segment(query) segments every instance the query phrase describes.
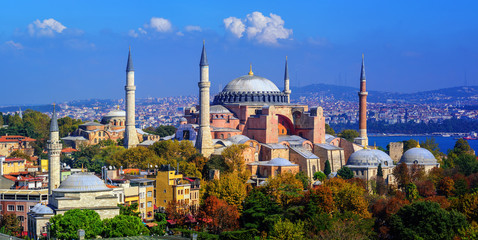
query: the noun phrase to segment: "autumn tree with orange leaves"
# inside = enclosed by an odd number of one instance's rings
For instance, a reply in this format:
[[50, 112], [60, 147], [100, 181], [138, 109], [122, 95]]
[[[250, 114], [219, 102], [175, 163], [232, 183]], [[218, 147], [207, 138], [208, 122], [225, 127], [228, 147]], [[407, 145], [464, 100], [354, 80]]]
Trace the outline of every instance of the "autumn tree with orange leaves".
[[218, 234], [224, 231], [230, 231], [235, 230], [239, 228], [239, 213], [236, 207], [232, 205], [227, 204], [227, 202], [221, 200], [214, 196], [210, 196], [204, 200], [204, 202], [200, 209], [199, 214], [199, 218], [205, 228], [209, 230], [213, 233]]

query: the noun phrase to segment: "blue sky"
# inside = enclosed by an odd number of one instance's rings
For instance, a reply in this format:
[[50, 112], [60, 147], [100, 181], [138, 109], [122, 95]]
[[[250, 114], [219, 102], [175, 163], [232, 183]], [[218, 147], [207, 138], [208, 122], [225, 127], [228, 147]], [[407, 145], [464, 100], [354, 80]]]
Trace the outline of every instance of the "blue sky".
[[268, 78], [282, 88], [285, 55], [289, 57], [289, 68], [292, 87], [316, 83], [325, 83], [358, 87], [361, 59], [361, 54], [365, 53], [368, 88], [372, 90], [411, 92], [463, 85], [478, 85], [478, 3], [474, 1], [243, 1], [3, 1], [0, 13], [0, 60], [3, 81], [0, 105], [21, 104], [39, 104], [91, 98], [124, 98], [125, 72], [128, 46], [132, 47], [138, 97], [158, 97], [183, 95], [197, 95], [198, 67], [202, 42], [206, 40], [212, 92], [217, 92], [231, 80], [247, 73], [251, 62], [255, 74]]

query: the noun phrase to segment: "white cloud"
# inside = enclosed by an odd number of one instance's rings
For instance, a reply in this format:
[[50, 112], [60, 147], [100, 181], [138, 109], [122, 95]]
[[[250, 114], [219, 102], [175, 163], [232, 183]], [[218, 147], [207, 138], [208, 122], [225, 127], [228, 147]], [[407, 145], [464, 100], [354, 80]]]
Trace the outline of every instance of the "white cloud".
[[200, 26], [197, 26], [189, 25], [185, 27], [185, 31], [189, 32], [196, 31], [197, 31], [201, 32], [202, 30]]
[[185, 34], [180, 31], [179, 31], [175, 34], [179, 36], [185, 36], [183, 35]]
[[130, 31], [129, 29], [128, 35], [135, 38], [139, 36], [139, 35], [136, 31], [131, 29]]
[[50, 19], [45, 19], [41, 21], [37, 19], [32, 23], [28, 25], [28, 31], [31, 36], [43, 36], [52, 37], [57, 33], [62, 33], [66, 28], [64, 25], [52, 18], [48, 18]]
[[226, 30], [230, 31], [230, 32], [238, 38], [241, 38], [245, 30], [245, 26], [241, 19], [239, 19], [235, 17], [230, 17], [223, 20]]
[[159, 32], [168, 32], [172, 30], [172, 26], [171, 22], [167, 19], [155, 17], [152, 17], [148, 26], [149, 27], [154, 29]]
[[20, 50], [23, 49], [23, 45], [21, 43], [17, 43], [11, 40], [4, 43], [6, 44], [6, 45], [12, 48]]
[[230, 32], [239, 39], [244, 35], [244, 31], [248, 39], [256, 40], [260, 43], [269, 44], [277, 44], [278, 39], [289, 39], [292, 35], [292, 29], [288, 29], [284, 27], [285, 22], [280, 16], [272, 13], [269, 14], [269, 17], [265, 16], [260, 12], [257, 11], [247, 15], [245, 19], [241, 19], [234, 17], [230, 17], [223, 20], [226, 30]]

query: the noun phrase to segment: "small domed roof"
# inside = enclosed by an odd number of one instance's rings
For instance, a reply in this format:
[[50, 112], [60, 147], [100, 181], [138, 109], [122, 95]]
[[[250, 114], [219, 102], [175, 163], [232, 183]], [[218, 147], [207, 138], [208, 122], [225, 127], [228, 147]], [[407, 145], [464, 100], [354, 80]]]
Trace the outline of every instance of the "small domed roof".
[[243, 144], [248, 141], [250, 140], [250, 138], [244, 135], [234, 135], [236, 136], [232, 136], [228, 138], [227, 139], [227, 140], [232, 142], [236, 144]]
[[403, 154], [401, 159], [400, 159], [399, 163], [405, 162], [407, 164], [415, 164], [415, 163], [419, 165], [437, 165], [437, 161], [433, 154], [428, 150], [424, 148], [417, 147], [408, 150]]
[[378, 167], [381, 162], [382, 167], [391, 166], [393, 165], [393, 160], [384, 152], [380, 150], [370, 149], [362, 149], [360, 150], [355, 152], [351, 154], [348, 160], [346, 165], [349, 166]]
[[277, 86], [271, 81], [265, 78], [255, 75], [244, 75], [229, 82], [223, 90], [222, 92], [280, 92]]
[[70, 175], [67, 179], [63, 181], [57, 189], [53, 190], [55, 192], [88, 192], [109, 191], [113, 189], [108, 188], [103, 181], [92, 173], [75, 173], [77, 174]]
[[231, 113], [227, 108], [221, 105], [214, 105], [210, 106], [210, 113], [213, 114], [227, 114]]
[[36, 214], [43, 214], [41, 215], [48, 214], [54, 214], [53, 210], [51, 208], [40, 203], [37, 203], [31, 210], [32, 212]]
[[289, 161], [289, 160], [282, 158], [275, 158], [273, 159], [269, 161], [268, 161], [267, 165], [274, 166], [297, 166], [297, 164], [294, 164]]
[[179, 121], [182, 122], [187, 122], [187, 119], [183, 117], [181, 117]]

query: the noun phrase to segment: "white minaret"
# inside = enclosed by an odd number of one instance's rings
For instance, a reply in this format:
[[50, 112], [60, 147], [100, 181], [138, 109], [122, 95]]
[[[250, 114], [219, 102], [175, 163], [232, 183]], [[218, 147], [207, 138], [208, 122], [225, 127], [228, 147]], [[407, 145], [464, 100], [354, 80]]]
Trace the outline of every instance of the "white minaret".
[[199, 128], [195, 146], [204, 157], [209, 157], [214, 151], [212, 143], [212, 138], [210, 128], [210, 87], [211, 83], [209, 81], [209, 67], [208, 65], [205, 47], [205, 43], [203, 41], [203, 46], [200, 63], [200, 81], [198, 84], [200, 92], [199, 98], [200, 112], [200, 126]]
[[129, 49], [128, 59], [126, 71], [126, 84], [125, 88], [126, 96], [125, 95], [126, 103], [126, 127], [124, 137], [124, 144], [125, 148], [129, 148], [136, 147], [139, 143], [135, 125], [135, 90], [136, 88], [134, 84], [134, 72], [133, 65], [131, 57], [131, 50]]
[[291, 92], [289, 84], [289, 79], [288, 68], [287, 55], [286, 57], [285, 67], [284, 82], [284, 91], [283, 91], [287, 96], [287, 103], [290, 103], [290, 96]]
[[51, 121], [50, 126], [50, 138], [47, 142], [47, 146], [49, 165], [48, 169], [49, 173], [49, 185], [48, 187], [49, 191], [50, 196], [53, 190], [59, 187], [60, 183], [60, 156], [62, 148], [62, 144], [60, 142], [59, 135], [59, 131], [57, 117], [55, 109], [55, 105], [53, 105], [53, 112]]

